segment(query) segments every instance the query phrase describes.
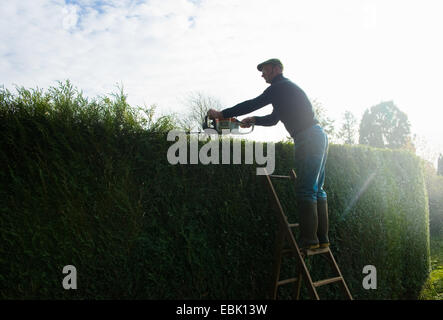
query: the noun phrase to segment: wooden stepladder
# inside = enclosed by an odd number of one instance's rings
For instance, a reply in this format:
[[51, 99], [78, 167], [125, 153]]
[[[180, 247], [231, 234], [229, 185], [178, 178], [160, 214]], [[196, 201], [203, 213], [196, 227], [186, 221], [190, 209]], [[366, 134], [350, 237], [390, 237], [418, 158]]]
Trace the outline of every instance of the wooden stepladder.
[[[296, 173], [291, 169], [290, 176], [274, 175], [265, 175], [267, 183], [270, 189], [276, 207], [276, 211], [280, 224], [280, 228], [277, 239], [276, 258], [274, 269], [275, 283], [273, 289], [273, 299], [277, 299], [279, 287], [286, 284], [294, 283], [296, 292], [295, 296], [298, 301], [300, 294], [302, 279], [305, 279], [308, 290], [313, 299], [320, 300], [316, 288], [333, 283], [339, 282], [346, 298], [352, 300], [352, 296], [348, 288], [339, 268], [329, 247], [310, 250], [301, 250], [298, 245], [292, 229], [299, 227], [299, 223], [289, 223], [285, 213], [272, 183], [271, 178], [278, 179], [287, 179], [296, 182]], [[337, 276], [335, 277], [318, 281], [313, 281], [309, 271], [305, 262], [305, 257], [319, 255], [327, 259]], [[298, 267], [298, 277], [280, 280], [280, 271], [283, 257], [288, 255], [296, 258]], [[290, 246], [285, 248], [285, 243]]]

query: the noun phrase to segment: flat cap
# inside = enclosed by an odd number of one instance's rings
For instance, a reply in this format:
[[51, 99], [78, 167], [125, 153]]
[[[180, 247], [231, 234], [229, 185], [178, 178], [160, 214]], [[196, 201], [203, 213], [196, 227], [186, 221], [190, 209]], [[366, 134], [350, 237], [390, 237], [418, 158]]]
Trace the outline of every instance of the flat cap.
[[260, 71], [262, 71], [264, 65], [265, 65], [269, 64], [279, 66], [283, 71], [283, 65], [279, 59], [274, 58], [265, 61], [259, 64], [258, 63], [257, 69]]

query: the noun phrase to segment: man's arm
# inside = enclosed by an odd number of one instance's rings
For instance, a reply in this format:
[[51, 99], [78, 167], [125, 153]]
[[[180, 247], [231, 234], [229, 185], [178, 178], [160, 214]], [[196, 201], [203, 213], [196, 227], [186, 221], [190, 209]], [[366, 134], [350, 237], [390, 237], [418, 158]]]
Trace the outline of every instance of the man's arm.
[[248, 100], [238, 104], [233, 107], [226, 109], [222, 110], [223, 118], [227, 118], [244, 115], [252, 112], [271, 103], [271, 95], [269, 91], [269, 86], [262, 94], [254, 99]]
[[273, 126], [277, 124], [279, 120], [279, 118], [274, 108], [273, 112], [270, 114], [265, 116], [259, 117], [254, 117], [255, 119], [255, 125], [264, 126]]

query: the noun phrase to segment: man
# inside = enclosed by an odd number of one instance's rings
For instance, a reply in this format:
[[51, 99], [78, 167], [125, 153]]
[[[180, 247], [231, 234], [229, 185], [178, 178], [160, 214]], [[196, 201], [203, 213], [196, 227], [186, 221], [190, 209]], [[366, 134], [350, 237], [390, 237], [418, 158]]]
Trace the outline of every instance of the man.
[[211, 109], [207, 113], [210, 118], [228, 118], [247, 114], [269, 104], [273, 105], [273, 112], [266, 116], [248, 117], [242, 121], [248, 125], [272, 126], [282, 121], [286, 129], [294, 140], [295, 152], [295, 169], [297, 176], [296, 195], [300, 210], [300, 248], [305, 249], [312, 249], [329, 246], [327, 196], [323, 188], [328, 147], [328, 140], [327, 136], [315, 118], [312, 106], [304, 91], [288, 79], [283, 76], [283, 65], [279, 59], [270, 59], [256, 66], [258, 70], [262, 72], [262, 76], [270, 86], [257, 98], [245, 101], [230, 108], [219, 111]]

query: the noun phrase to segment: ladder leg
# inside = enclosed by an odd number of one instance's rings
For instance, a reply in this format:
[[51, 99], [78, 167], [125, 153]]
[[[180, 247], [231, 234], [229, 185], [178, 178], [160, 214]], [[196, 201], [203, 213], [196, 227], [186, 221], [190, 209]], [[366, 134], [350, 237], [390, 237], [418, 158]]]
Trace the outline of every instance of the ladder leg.
[[296, 256], [298, 260], [299, 269], [306, 281], [307, 287], [310, 294], [312, 298], [316, 300], [320, 300], [320, 299], [316, 290], [313, 284], [313, 282], [305, 262], [304, 259], [304, 253], [300, 250], [298, 246], [295, 238], [289, 227], [288, 228], [288, 233], [287, 235], [289, 239], [290, 245], [297, 253]]
[[283, 228], [280, 228], [277, 235], [276, 236], [276, 245], [274, 261], [274, 273], [273, 271], [274, 279], [272, 292], [272, 296], [275, 301], [277, 299], [278, 287], [278, 283], [280, 276], [281, 265], [282, 259], [282, 252], [285, 239], [286, 238], [282, 229]]
[[302, 280], [303, 279], [301, 271], [298, 274], [297, 288], [296, 291], [296, 300], [300, 300], [300, 296]]
[[343, 276], [340, 270], [330, 249], [329, 248], [328, 255], [332, 266], [336, 272], [342, 279], [342, 281], [340, 281], [342, 290], [345, 296], [346, 296], [351, 300], [353, 300], [352, 296], [347, 286]]

